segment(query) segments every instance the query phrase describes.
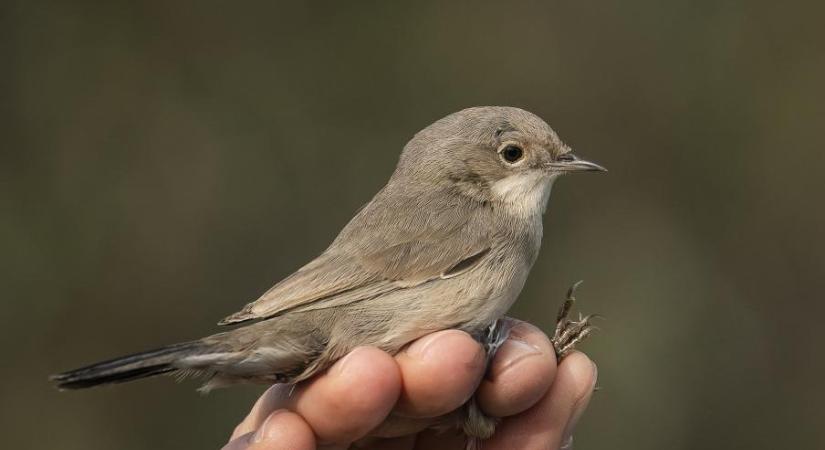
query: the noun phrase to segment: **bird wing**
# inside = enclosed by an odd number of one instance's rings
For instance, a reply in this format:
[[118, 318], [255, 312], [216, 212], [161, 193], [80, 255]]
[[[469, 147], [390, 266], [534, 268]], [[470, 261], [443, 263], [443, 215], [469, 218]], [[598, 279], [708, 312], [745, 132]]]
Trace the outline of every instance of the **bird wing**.
[[388, 208], [386, 202], [380, 201], [380, 194], [359, 212], [323, 254], [270, 289], [255, 301], [246, 305], [242, 310], [223, 319], [219, 324], [224, 325], [266, 318], [292, 311], [301, 311], [332, 307], [373, 298], [394, 290], [410, 288], [435, 279], [459, 276], [479, 263], [491, 248], [491, 240], [485, 235], [471, 231], [483, 228], [470, 226], [474, 216], [472, 212], [443, 200], [424, 204], [422, 198], [406, 198], [407, 205], [403, 208]]

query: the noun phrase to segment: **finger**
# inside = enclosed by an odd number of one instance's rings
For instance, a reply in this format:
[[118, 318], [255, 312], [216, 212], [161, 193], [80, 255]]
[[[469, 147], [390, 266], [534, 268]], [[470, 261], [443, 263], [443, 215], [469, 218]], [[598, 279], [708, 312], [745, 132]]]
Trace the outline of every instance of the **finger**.
[[328, 371], [296, 389], [295, 394], [290, 397], [290, 409], [298, 413], [313, 429], [320, 444], [347, 444], [364, 436], [384, 420], [397, 400], [401, 387], [401, 378], [398, 367], [393, 358], [381, 350], [370, 347], [359, 347], [333, 365]]
[[403, 382], [400, 398], [394, 410], [395, 414], [407, 417], [436, 417], [458, 408], [471, 397], [484, 373], [485, 365], [484, 351], [478, 342], [465, 332], [457, 330], [445, 330], [428, 335], [418, 340], [396, 356], [396, 360], [400, 369]]
[[479, 406], [487, 415], [495, 417], [507, 417], [524, 411], [536, 404], [546, 393], [552, 384], [556, 371], [556, 356], [552, 343], [540, 329], [526, 322], [520, 322], [511, 329], [509, 337], [496, 353], [488, 370], [487, 375], [480, 385], [476, 395]]
[[264, 421], [260, 428], [254, 432], [249, 432], [236, 437], [223, 447], [223, 450], [315, 450], [316, 446], [313, 430], [299, 415], [285, 410], [278, 410], [271, 413]]
[[535, 406], [520, 414], [507, 418], [501, 423], [493, 437], [485, 443], [485, 449], [489, 450], [518, 448], [523, 449], [555, 449], [560, 448], [572, 431], [576, 421], [586, 407], [591, 396], [596, 379], [596, 367], [583, 353], [575, 352], [567, 356], [559, 366], [555, 379], [549, 391]]
[[288, 404], [288, 396], [293, 387], [283, 384], [276, 384], [267, 389], [258, 399], [248, 414], [241, 423], [237, 425], [232, 434], [230, 441], [240, 436], [257, 430], [272, 412], [278, 409], [283, 408]]
[[574, 404], [573, 413], [567, 423], [562, 437], [561, 448], [566, 449], [572, 449], [573, 435], [576, 425], [587, 408], [595, 390], [596, 383], [598, 378], [598, 369], [595, 363], [591, 361], [592, 367], [592, 383], [585, 389], [584, 396], [582, 397]]

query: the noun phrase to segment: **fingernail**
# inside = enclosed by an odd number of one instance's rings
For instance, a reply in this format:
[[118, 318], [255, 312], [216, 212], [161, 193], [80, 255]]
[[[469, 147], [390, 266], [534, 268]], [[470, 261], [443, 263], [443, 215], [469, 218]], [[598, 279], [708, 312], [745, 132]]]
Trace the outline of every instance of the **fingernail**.
[[[572, 448], [572, 434], [587, 405], [586, 399], [590, 396], [586, 394], [575, 403], [573, 413], [565, 429], [564, 438], [562, 442], [569, 442], [570, 447], [566, 447], [562, 446], [562, 448]], [[591, 392], [595, 387], [598, 376], [598, 369], [595, 363], [591, 359], [591, 363], [593, 370], [593, 375], [590, 387]]]
[[256, 432], [252, 436], [250, 440], [251, 443], [258, 443], [273, 437], [273, 431], [274, 431], [270, 425], [274, 418], [276, 416], [286, 411], [284, 410], [276, 410], [270, 414]]
[[417, 340], [407, 348], [406, 353], [412, 356], [420, 358], [426, 358], [435, 346], [434, 344], [441, 340], [445, 339], [447, 337], [454, 336], [457, 334], [464, 334], [460, 331], [456, 330], [449, 330], [431, 334]]
[[521, 340], [511, 338], [504, 342], [497, 352], [495, 361], [491, 366], [487, 376], [488, 379], [493, 380], [504, 373], [511, 368], [527, 358], [540, 356], [544, 353], [538, 347]]

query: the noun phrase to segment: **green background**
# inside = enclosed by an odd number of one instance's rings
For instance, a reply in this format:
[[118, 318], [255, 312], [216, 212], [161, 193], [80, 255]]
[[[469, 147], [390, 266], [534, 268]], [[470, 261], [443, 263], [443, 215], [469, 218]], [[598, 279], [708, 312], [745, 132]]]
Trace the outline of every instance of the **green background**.
[[825, 28], [822, 2], [613, 0], [596, 2], [259, 2], [5, 2], [0, 10], [0, 281], [2, 304], [0, 439], [4, 448], [116, 449], [196, 449], [220, 447], [261, 389], [247, 386], [200, 396], [193, 381], [178, 384], [164, 378], [94, 391], [58, 393], [46, 381], [48, 374], [99, 359], [212, 333], [217, 322], [324, 249], [350, 217], [388, 179], [403, 145], [417, 130], [448, 113], [474, 105], [520, 105], [546, 119], [579, 154], [609, 167], [608, 175], [570, 176], [557, 183], [546, 218], [543, 250], [513, 314], [549, 329], [567, 286], [581, 278], [580, 308], [605, 315], [601, 331], [583, 347], [598, 364], [601, 387], [575, 435], [578, 449], [738, 449], [821, 448], [825, 444], [822, 323], [825, 281], [825, 145]]

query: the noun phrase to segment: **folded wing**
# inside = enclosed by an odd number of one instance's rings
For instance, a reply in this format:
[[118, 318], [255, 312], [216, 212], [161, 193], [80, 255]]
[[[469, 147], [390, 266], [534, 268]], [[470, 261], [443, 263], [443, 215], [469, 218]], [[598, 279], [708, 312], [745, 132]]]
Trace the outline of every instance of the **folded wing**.
[[473, 211], [460, 211], [448, 204], [420, 204], [421, 198], [407, 198], [405, 208], [392, 208], [382, 201], [381, 193], [357, 214], [328, 249], [320, 256], [270, 289], [257, 300], [246, 305], [242, 310], [223, 319], [219, 324], [224, 325], [271, 317], [288, 312], [332, 307], [373, 298], [394, 290], [410, 288], [437, 279], [459, 276], [474, 267], [487, 256], [491, 247], [489, 236], [474, 232], [473, 220], [479, 219]]

